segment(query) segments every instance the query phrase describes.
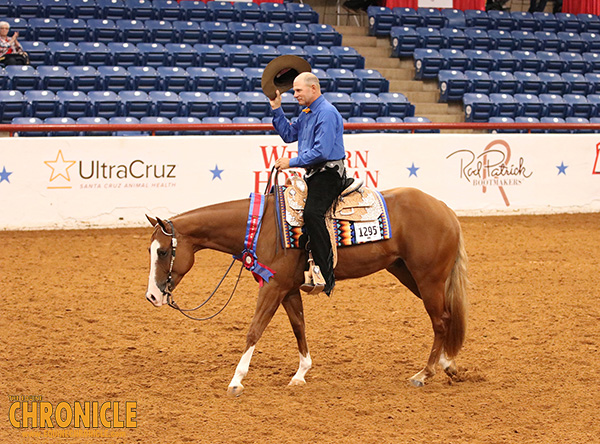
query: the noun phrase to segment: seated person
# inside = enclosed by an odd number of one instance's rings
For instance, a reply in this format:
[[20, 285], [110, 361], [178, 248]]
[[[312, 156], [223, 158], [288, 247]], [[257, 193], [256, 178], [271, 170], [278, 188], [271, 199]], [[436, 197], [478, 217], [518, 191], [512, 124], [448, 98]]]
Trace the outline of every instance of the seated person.
[[8, 37], [10, 26], [6, 21], [0, 21], [0, 64], [5, 65], [29, 65], [29, 58], [27, 53], [23, 49], [17, 40], [19, 33], [15, 32], [12, 37]]

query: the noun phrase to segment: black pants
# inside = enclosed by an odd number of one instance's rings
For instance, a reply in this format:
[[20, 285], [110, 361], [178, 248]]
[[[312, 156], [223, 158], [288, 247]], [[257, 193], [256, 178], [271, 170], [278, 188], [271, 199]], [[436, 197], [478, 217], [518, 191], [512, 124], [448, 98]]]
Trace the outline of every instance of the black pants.
[[546, 6], [547, 2], [547, 0], [530, 0], [530, 6], [529, 11], [530, 13], [537, 12], [543, 12]]
[[307, 179], [308, 191], [304, 212], [304, 218], [305, 226], [310, 242], [310, 246], [315, 262], [319, 266], [324, 277], [327, 283], [325, 290], [332, 289], [334, 282], [332, 246], [325, 222], [325, 214], [343, 190], [342, 187], [343, 181], [337, 171], [331, 170], [316, 173]]
[[28, 65], [28, 61], [26, 57], [20, 54], [11, 54], [13, 53], [5, 55], [1, 60], [0, 58], [0, 64], [7, 66], [12, 65]]

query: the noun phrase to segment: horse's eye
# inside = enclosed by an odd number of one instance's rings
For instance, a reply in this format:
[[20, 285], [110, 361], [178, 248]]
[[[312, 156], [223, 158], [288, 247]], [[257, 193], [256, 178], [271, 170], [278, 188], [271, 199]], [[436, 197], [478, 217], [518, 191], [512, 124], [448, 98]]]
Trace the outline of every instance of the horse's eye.
[[157, 249], [157, 253], [160, 258], [164, 258], [167, 254], [167, 251], [159, 249], [158, 251]]

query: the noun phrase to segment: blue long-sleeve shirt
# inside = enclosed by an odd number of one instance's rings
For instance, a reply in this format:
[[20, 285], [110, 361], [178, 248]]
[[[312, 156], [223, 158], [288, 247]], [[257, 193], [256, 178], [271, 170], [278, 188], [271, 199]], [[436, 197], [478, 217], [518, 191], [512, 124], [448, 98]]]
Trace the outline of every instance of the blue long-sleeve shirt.
[[310, 112], [301, 112], [297, 120], [290, 124], [281, 108], [274, 109], [273, 126], [286, 143], [298, 141], [298, 156], [290, 159], [290, 167], [310, 167], [328, 161], [345, 159], [345, 151], [343, 143], [343, 119], [335, 107], [320, 96], [310, 105]]

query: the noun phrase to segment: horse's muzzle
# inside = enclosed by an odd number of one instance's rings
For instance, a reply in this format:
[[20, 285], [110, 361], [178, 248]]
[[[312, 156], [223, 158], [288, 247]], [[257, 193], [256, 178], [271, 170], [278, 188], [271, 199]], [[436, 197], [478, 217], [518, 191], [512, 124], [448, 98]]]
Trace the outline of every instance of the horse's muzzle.
[[159, 307], [163, 305], [163, 299], [162, 295], [159, 297], [158, 298], [153, 294], [149, 292], [147, 293], [146, 294], [146, 299], [154, 305], [154, 306]]

